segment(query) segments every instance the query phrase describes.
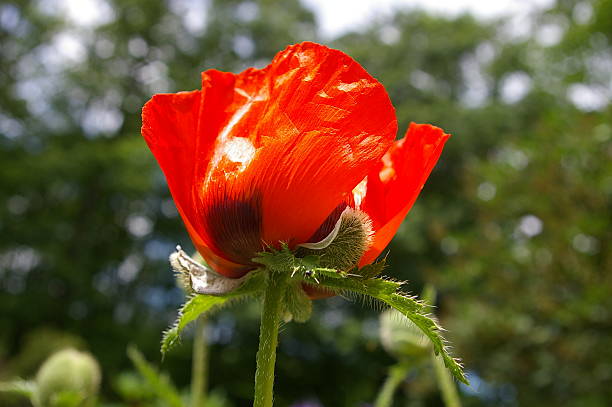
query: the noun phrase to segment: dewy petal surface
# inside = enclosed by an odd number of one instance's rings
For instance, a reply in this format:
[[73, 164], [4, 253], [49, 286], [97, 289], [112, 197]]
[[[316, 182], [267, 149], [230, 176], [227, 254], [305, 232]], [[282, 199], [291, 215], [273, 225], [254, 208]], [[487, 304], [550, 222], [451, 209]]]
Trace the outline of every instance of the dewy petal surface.
[[357, 206], [371, 218], [374, 230], [373, 243], [360, 261], [361, 266], [371, 263], [381, 253], [391, 240], [419, 194], [432, 170], [439, 158], [446, 141], [450, 136], [440, 128], [426, 124], [411, 124], [404, 138], [395, 142], [383, 158], [377, 167], [368, 174], [367, 179], [354, 190], [354, 199]]
[[277, 245], [280, 240], [292, 245], [307, 241], [339, 203], [348, 198], [352, 190], [380, 160], [395, 138], [397, 127], [394, 110], [384, 88], [358, 64], [342, 52], [312, 43], [292, 45], [277, 55], [269, 66], [261, 70], [249, 69], [238, 75], [212, 70], [202, 73], [202, 90], [171, 95], [157, 95], [143, 108], [143, 134], [166, 176], [173, 196], [195, 244], [207, 260], [214, 255], [220, 273], [233, 276], [243, 273], [253, 254], [267, 244]]

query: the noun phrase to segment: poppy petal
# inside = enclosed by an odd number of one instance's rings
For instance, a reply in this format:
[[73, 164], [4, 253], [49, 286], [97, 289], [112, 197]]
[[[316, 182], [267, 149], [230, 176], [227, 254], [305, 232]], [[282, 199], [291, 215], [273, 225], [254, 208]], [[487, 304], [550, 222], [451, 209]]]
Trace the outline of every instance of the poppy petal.
[[[373, 78], [357, 63], [342, 52], [312, 43], [292, 45], [277, 55], [269, 66], [261, 70], [250, 69], [238, 75], [209, 70], [203, 74], [204, 110], [210, 111], [202, 116], [213, 120], [214, 132], [218, 135], [206, 177], [200, 188], [202, 194], [201, 205], [210, 208], [213, 202], [248, 202], [261, 210], [261, 236], [266, 243], [275, 245], [282, 240], [292, 245], [307, 241], [350, 192], [380, 160], [394, 139], [397, 129], [394, 109], [382, 85]], [[219, 96], [214, 104], [208, 102], [209, 91]]]
[[[196, 167], [195, 156], [200, 156], [206, 162], [206, 146], [199, 134], [198, 128], [201, 111], [202, 92], [197, 90], [172, 94], [158, 94], [145, 104], [142, 115], [143, 117], [142, 134], [158, 162], [166, 177], [168, 185], [178, 210], [185, 224], [191, 238], [197, 249], [207, 262], [218, 271], [230, 277], [238, 277], [243, 274], [244, 266], [236, 264], [214, 253], [208, 246], [206, 242], [206, 232], [201, 221], [197, 208], [194, 204], [194, 187], [196, 180], [201, 178], [204, 167]], [[209, 143], [215, 142], [213, 138]]]
[[265, 243], [275, 245], [281, 240], [293, 245], [307, 241], [341, 202], [352, 199], [351, 190], [378, 162], [392, 143], [397, 130], [394, 110], [384, 88], [358, 64], [342, 52], [312, 43], [292, 45], [277, 55], [269, 66], [260, 70], [251, 68], [239, 74], [210, 70], [202, 73], [202, 90], [175, 94], [156, 95], [144, 106], [142, 133], [164, 172], [178, 209], [198, 250], [216, 271], [229, 276], [238, 276], [253, 266], [250, 259]]
[[450, 136], [441, 129], [427, 124], [419, 124], [411, 123], [404, 138], [394, 143], [376, 168], [368, 174], [367, 179], [354, 190], [355, 205], [369, 216], [372, 221], [374, 233], [373, 243], [360, 260], [360, 266], [371, 263], [387, 246], [415, 201], [442, 152], [445, 142]]
[[198, 120], [200, 111], [201, 91], [192, 91], [173, 94], [158, 94], [145, 104], [142, 114], [142, 134], [164, 173], [176, 206], [195, 241], [203, 239], [197, 229], [198, 223], [192, 202], [193, 184], [195, 178], [193, 154], [194, 154]]

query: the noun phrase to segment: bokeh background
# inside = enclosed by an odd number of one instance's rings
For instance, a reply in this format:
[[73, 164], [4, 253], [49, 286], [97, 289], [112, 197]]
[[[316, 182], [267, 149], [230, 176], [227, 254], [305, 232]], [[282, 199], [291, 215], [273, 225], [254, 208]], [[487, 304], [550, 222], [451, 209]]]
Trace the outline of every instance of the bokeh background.
[[[437, 312], [457, 355], [463, 358], [473, 386], [459, 388], [464, 406], [608, 406], [612, 399], [612, 112], [612, 0], [561, 0], [519, 4], [506, 14], [485, 15], [391, 6], [389, 1], [372, 2], [357, 20], [349, 16], [366, 3], [283, 0], [242, 1], [238, 0], [77, 0], [2, 1], [0, 5], [0, 380], [33, 376], [41, 362], [54, 350], [69, 345], [92, 351], [103, 367], [102, 404], [150, 406], [156, 402], [140, 392], [125, 348], [132, 343], [172, 377], [178, 388], [188, 388], [192, 331], [162, 363], [158, 348], [162, 330], [171, 323], [184, 296], [174, 281], [166, 258], [177, 243], [192, 248], [162, 175], [140, 135], [140, 109], [153, 93], [197, 89], [201, 70], [213, 68], [237, 72], [251, 66], [264, 67], [276, 52], [304, 39], [318, 41], [347, 52], [383, 83], [396, 107], [401, 130], [411, 121], [435, 123], [453, 134], [436, 169], [390, 247], [388, 275], [409, 281], [408, 289], [418, 294], [427, 282], [439, 292]], [[314, 317], [306, 324], [287, 324], [282, 330], [277, 366], [276, 405], [365, 406], [372, 402], [394, 359], [383, 350], [378, 339], [378, 311], [337, 297], [316, 302]], [[258, 325], [258, 304], [246, 303], [221, 311], [209, 320], [211, 387], [230, 406], [248, 405], [252, 392]], [[396, 406], [442, 406], [430, 367], [415, 371], [401, 386]], [[27, 405], [13, 399], [0, 398], [0, 405]]]

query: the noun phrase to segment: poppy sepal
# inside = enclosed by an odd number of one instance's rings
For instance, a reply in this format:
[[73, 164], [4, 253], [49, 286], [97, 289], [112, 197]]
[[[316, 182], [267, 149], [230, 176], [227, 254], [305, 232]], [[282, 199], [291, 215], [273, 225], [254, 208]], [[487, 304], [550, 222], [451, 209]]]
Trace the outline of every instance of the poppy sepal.
[[[187, 294], [225, 295], [233, 291], [239, 287], [246, 280], [247, 275], [237, 278], [230, 278], [218, 273], [213, 269], [191, 257], [182, 250], [181, 246], [177, 245], [176, 250], [169, 257], [169, 261], [179, 284]], [[197, 257], [202, 258], [198, 253]]]

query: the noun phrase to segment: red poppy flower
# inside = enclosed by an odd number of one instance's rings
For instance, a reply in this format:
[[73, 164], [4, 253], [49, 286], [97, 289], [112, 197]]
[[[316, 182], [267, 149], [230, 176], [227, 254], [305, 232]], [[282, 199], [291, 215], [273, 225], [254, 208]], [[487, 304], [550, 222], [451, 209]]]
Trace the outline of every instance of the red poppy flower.
[[277, 246], [282, 240], [292, 247], [301, 243], [318, 241], [328, 233], [344, 208], [350, 205], [365, 212], [371, 218], [373, 226], [373, 243], [361, 260], [362, 265], [373, 261], [387, 245], [415, 200], [439, 156], [448, 135], [438, 128], [428, 125], [411, 124], [404, 139], [394, 142], [397, 126], [394, 109], [383, 86], [346, 54], [320, 45], [308, 42], [290, 46], [275, 56], [271, 64], [260, 70], [252, 68], [238, 74], [209, 70], [202, 74], [202, 90], [156, 95], [144, 106], [142, 133], [165, 175], [178, 210], [197, 249], [210, 266], [227, 277], [239, 277], [255, 267], [251, 259], [267, 245]]

